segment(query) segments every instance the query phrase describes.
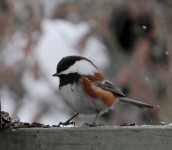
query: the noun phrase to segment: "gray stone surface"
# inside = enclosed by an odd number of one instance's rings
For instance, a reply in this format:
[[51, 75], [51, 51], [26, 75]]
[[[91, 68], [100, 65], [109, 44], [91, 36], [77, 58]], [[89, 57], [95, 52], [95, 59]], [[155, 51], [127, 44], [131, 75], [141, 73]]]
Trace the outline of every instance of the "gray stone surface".
[[124, 127], [120, 127], [117, 126], [113, 127], [86, 127], [64, 128], [53, 128], [47, 129], [39, 128], [17, 129], [0, 130], [0, 150], [57, 150], [55, 149], [62, 150], [124, 150], [156, 150], [168, 150], [172, 149], [172, 127], [166, 126], [146, 126]]

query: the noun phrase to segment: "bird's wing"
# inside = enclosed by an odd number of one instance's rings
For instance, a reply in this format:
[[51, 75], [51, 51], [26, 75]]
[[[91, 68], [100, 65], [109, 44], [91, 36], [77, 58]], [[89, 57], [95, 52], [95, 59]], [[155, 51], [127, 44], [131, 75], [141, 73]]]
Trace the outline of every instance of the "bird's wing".
[[116, 86], [110, 82], [106, 80], [106, 81], [99, 82], [95, 82], [95, 85], [100, 88], [104, 90], [112, 92], [113, 94], [121, 97], [125, 97], [124, 93]]

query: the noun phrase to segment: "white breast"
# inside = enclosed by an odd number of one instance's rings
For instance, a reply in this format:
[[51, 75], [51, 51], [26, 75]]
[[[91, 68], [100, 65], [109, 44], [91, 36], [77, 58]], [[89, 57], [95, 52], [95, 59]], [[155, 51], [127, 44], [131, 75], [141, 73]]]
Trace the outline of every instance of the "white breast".
[[82, 114], [95, 114], [97, 111], [102, 112], [107, 111], [109, 109], [102, 101], [97, 99], [98, 100], [93, 99], [90, 97], [84, 94], [84, 92], [80, 84], [68, 84], [60, 88], [60, 93], [63, 99], [68, 106], [76, 112]]

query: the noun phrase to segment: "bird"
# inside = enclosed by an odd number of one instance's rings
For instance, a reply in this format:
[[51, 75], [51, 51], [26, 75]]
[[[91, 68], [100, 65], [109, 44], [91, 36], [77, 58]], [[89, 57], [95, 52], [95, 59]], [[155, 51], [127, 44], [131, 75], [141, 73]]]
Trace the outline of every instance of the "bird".
[[130, 104], [136, 106], [140, 108], [156, 108], [149, 104], [139, 101], [126, 97], [124, 93], [120, 89], [120, 88], [108, 80], [106, 78], [98, 69], [94, 63], [90, 60], [82, 56], [73, 55], [71, 56], [67, 56], [62, 58], [58, 63], [56, 68], [56, 72], [52, 76], [59, 78], [59, 92], [61, 96], [64, 101], [76, 114], [69, 119], [65, 122], [60, 122], [58, 126], [66, 126], [72, 124], [76, 124], [71, 120], [80, 114], [84, 114], [87, 115], [91, 114], [95, 114], [95, 118], [91, 124], [88, 125], [93, 126], [97, 126], [96, 120], [101, 114], [105, 113], [111, 109], [114, 109], [116, 103], [119, 102]]

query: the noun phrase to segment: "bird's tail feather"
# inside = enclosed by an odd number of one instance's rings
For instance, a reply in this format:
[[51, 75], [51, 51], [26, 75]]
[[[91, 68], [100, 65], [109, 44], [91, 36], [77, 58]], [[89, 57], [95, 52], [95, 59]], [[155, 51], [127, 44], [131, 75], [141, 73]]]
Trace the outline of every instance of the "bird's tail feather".
[[138, 107], [142, 109], [147, 108], [155, 108], [155, 107], [146, 103], [141, 102], [136, 100], [134, 100], [130, 98], [124, 97], [120, 97], [119, 100], [121, 102], [133, 105]]

